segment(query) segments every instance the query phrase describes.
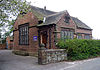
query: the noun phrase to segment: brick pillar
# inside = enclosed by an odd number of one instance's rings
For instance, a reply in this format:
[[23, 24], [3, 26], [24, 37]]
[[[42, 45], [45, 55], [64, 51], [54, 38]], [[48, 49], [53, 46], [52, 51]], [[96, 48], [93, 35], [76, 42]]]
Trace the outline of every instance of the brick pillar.
[[38, 51], [38, 64], [45, 64], [46, 62], [45, 58], [46, 60], [46, 57], [45, 48], [40, 48]]

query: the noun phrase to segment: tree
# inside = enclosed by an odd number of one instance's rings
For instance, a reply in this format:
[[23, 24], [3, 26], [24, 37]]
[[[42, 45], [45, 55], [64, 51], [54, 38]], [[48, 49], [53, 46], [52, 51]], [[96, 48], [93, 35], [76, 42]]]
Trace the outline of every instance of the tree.
[[4, 23], [9, 21], [9, 18], [11, 18], [11, 15], [16, 16], [20, 13], [24, 12], [28, 12], [29, 10], [28, 11], [29, 6], [28, 2], [25, 1], [27, 0], [0, 0], [0, 20], [1, 22], [0, 23]]
[[12, 32], [13, 34], [13, 26], [15, 22], [15, 20], [13, 20], [9, 22], [7, 26], [8, 27], [8, 31], [6, 33], [5, 31], [4, 37], [6, 38], [8, 35], [9, 37]]
[[[11, 23], [10, 19], [11, 20], [15, 17], [16, 18], [17, 17], [19, 13], [27, 12], [30, 11], [30, 6], [29, 8], [30, 4], [27, 2], [25, 1], [27, 0], [0, 0], [0, 30], [4, 25], [8, 26], [9, 24], [7, 23]], [[11, 26], [13, 25], [11, 24], [10, 24]], [[10, 27], [10, 26], [9, 25], [9, 27]], [[4, 26], [4, 28], [5, 28], [5, 27]], [[7, 34], [8, 36], [8, 33]]]

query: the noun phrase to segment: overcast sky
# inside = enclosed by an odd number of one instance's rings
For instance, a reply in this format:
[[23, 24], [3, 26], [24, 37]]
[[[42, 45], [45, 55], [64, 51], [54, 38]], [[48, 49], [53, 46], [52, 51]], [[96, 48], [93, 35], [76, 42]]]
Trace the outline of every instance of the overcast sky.
[[59, 12], [60, 11], [67, 10], [71, 16], [77, 17], [78, 18], [93, 29], [93, 37], [96, 39], [100, 39], [100, 0], [28, 0], [26, 1], [31, 2], [31, 5], [36, 6], [42, 8], [43, 8], [45, 5], [47, 9], [53, 11]]

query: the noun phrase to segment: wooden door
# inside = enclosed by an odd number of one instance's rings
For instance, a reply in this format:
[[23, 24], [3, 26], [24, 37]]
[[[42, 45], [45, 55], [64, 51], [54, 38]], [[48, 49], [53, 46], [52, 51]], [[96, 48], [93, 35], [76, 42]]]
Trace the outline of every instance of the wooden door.
[[42, 32], [40, 36], [41, 40], [41, 43], [45, 44], [45, 48], [47, 44], [47, 32], [45, 31], [46, 32]]

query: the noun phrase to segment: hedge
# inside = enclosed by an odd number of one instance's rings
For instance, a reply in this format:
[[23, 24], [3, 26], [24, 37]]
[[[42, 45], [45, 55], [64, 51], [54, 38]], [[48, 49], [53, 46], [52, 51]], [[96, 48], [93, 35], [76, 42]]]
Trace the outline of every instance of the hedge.
[[79, 39], [67, 40], [69, 39], [65, 40], [60, 40], [57, 45], [58, 47], [62, 49], [66, 49], [66, 51], [68, 55], [68, 59], [71, 60], [79, 60], [86, 59], [94, 57], [100, 56], [100, 40], [91, 40]]

